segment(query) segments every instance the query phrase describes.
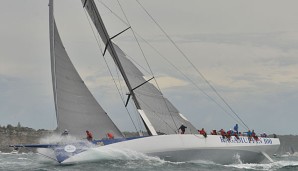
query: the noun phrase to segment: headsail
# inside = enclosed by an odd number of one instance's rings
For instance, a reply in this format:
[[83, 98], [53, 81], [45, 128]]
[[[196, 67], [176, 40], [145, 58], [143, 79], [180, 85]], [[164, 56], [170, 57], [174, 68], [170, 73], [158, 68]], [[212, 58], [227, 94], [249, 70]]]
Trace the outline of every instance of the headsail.
[[80, 138], [84, 138], [86, 129], [93, 133], [94, 138], [104, 138], [108, 132], [112, 132], [115, 137], [122, 137], [122, 134], [99, 104], [86, 86], [84, 82], [79, 75], [71, 61], [63, 45], [57, 29], [53, 14], [53, 0], [50, 0], [49, 7], [50, 5], [50, 33], [51, 55], [51, 61], [52, 77], [56, 112], [58, 129], [61, 133], [64, 129], [68, 129], [70, 134]]
[[173, 134], [177, 133], [177, 128], [182, 124], [188, 127], [186, 133], [197, 133], [197, 129], [183, 116], [179, 112], [162, 94], [154, 85], [146, 81], [143, 77], [143, 75], [139, 69], [127, 58], [125, 54], [116, 44], [112, 43], [97, 9], [95, 4], [93, 0], [82, 0], [82, 2], [100, 35], [103, 41], [106, 45], [106, 49], [109, 51], [120, 71], [127, 85], [131, 95], [147, 129], [150, 133], [154, 135], [159, 133], [164, 134]]

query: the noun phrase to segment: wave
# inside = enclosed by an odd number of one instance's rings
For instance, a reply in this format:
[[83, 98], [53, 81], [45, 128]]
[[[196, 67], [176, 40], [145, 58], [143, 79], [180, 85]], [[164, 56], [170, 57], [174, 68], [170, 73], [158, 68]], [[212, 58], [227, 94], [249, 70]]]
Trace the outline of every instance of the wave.
[[39, 141], [39, 143], [44, 144], [52, 144], [61, 143], [74, 142], [80, 140], [78, 139], [77, 138], [70, 135], [66, 136], [61, 137], [63, 136], [56, 134], [52, 134], [54, 135], [50, 135], [46, 137], [41, 138]]
[[129, 150], [124, 150], [108, 148], [91, 148], [86, 151], [76, 155], [64, 162], [67, 163], [74, 163], [85, 162], [94, 161], [111, 160], [115, 160], [130, 161], [128, 160], [135, 161], [133, 160], [146, 161], [151, 162], [157, 164], [162, 164], [166, 162], [166, 161], [159, 158], [146, 155], [145, 154]]
[[258, 170], [275, 170], [285, 168], [298, 168], [298, 161], [286, 161], [282, 160], [284, 161], [277, 161], [272, 163], [264, 164], [253, 164], [255, 163], [249, 164], [237, 164], [225, 165], [225, 167], [229, 167], [241, 169]]
[[[174, 171], [183, 170], [206, 170], [210, 171], [221, 170], [223, 171], [238, 170], [298, 170], [298, 158], [276, 158], [276, 162], [264, 164], [250, 164], [236, 163], [228, 165], [222, 165], [210, 161], [198, 160], [187, 162], [171, 162], [163, 160], [157, 157], [153, 157], [140, 153], [128, 150], [102, 149], [90, 149], [87, 153], [77, 158], [77, 161], [81, 164], [75, 165], [60, 165], [55, 162], [41, 158], [36, 154], [26, 154], [12, 155], [0, 154], [0, 168], [7, 170], [21, 170], [26, 167], [29, 170], [36, 170], [40, 169], [45, 170], [111, 170], [141, 170], [145, 171], [152, 170]], [[86, 154], [89, 158], [84, 158]], [[83, 160], [89, 160], [84, 163]], [[91, 159], [96, 162], [90, 162]]]

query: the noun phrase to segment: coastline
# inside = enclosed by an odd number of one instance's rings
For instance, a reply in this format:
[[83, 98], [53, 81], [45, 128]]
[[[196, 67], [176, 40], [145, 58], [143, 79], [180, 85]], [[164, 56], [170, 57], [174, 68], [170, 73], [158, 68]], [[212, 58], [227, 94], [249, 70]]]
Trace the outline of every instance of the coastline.
[[[17, 124], [19, 125], [15, 127], [11, 125], [3, 126], [2, 128], [0, 125], [0, 151], [8, 153], [12, 151], [14, 149], [10, 147], [9, 146], [9, 145], [16, 144], [36, 144], [40, 143], [40, 139], [55, 134], [55, 130], [50, 130], [40, 129], [36, 130], [32, 128], [24, 127], [20, 126], [20, 124]], [[280, 155], [287, 153], [291, 153], [298, 152], [298, 135], [277, 135], [280, 140], [281, 144], [279, 149], [276, 153]], [[123, 134], [127, 137], [137, 136], [137, 132], [123, 132]], [[35, 152], [36, 149], [29, 149], [23, 148], [18, 151], [21, 152], [31, 152], [29, 151]]]

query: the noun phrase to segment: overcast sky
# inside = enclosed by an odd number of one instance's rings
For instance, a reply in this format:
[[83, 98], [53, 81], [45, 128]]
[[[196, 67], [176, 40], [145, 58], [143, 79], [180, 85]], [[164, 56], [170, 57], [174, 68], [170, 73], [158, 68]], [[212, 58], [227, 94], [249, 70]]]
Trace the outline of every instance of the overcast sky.
[[[165, 0], [161, 1], [153, 0], [148, 1], [140, 0], [143, 5], [184, 52], [192, 62], [215, 88], [250, 128], [260, 132], [283, 134], [297, 134], [298, 103], [298, 0], [266, 0], [260, 1], [256, 0], [244, 1], [240, 0], [214, 1], [190, 0], [186, 1], [172, 0]], [[48, 19], [48, 0], [10, 0], [3, 1], [0, 7], [1, 14], [0, 43], [0, 125], [10, 124], [15, 125], [19, 122], [25, 126], [36, 128], [54, 129], [56, 125], [51, 78], [50, 63]], [[92, 32], [80, 0], [60, 0], [55, 3], [55, 17], [62, 40], [71, 59], [87, 85], [102, 106], [121, 130], [134, 130], [120, 100]], [[203, 127], [208, 130], [221, 128], [228, 129], [233, 127], [235, 121], [194, 86], [147, 46], [142, 44], [148, 60], [163, 92], [168, 99], [199, 129]], [[120, 0], [123, 8], [133, 29], [150, 42], [169, 60], [173, 62], [179, 69], [190, 77], [202, 89], [213, 97], [214, 93], [207, 87], [199, 76], [184, 59], [134, 0]], [[144, 61], [141, 54], [128, 31], [120, 36], [115, 40], [127, 54], [143, 66]], [[99, 8], [111, 35], [115, 35], [127, 27], [104, 7]], [[125, 18], [119, 9], [117, 1], [103, 1], [124, 20]], [[144, 64], [146, 71], [149, 68]]]

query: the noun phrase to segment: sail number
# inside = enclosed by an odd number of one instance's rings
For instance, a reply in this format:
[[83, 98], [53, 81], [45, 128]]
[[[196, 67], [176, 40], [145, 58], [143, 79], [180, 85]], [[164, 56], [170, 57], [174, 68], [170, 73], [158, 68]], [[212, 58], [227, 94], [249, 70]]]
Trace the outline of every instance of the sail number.
[[268, 138], [264, 138], [263, 141], [264, 139], [264, 144], [272, 144], [272, 140]]
[[233, 137], [229, 139], [221, 137], [220, 138], [221, 142], [224, 143], [249, 143], [264, 144], [272, 144], [272, 140], [269, 138], [260, 138], [257, 140], [256, 140], [253, 138], [249, 139], [248, 137], [239, 137], [239, 139], [238, 139], [235, 137]]

